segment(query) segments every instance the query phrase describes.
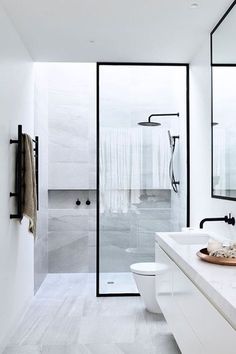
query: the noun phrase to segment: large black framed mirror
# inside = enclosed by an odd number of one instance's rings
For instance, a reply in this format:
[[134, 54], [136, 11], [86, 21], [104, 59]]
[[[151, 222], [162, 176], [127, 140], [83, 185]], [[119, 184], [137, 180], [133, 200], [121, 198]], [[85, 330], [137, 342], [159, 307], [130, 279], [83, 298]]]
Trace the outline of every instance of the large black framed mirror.
[[236, 43], [235, 39], [236, 27], [236, 1], [234, 1], [212, 31], [210, 36], [211, 44], [211, 112], [212, 151], [211, 155], [212, 161], [211, 165], [212, 176], [211, 189], [213, 198], [232, 200], [236, 200], [236, 108]]

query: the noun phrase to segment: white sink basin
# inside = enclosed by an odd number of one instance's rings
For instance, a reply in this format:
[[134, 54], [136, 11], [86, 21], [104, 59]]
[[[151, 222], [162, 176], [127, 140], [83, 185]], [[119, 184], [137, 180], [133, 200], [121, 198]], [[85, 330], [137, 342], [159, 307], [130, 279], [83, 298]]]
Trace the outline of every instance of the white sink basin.
[[186, 245], [204, 245], [208, 243], [209, 237], [209, 236], [204, 234], [190, 233], [174, 233], [169, 235], [169, 237], [177, 243], [179, 244]]

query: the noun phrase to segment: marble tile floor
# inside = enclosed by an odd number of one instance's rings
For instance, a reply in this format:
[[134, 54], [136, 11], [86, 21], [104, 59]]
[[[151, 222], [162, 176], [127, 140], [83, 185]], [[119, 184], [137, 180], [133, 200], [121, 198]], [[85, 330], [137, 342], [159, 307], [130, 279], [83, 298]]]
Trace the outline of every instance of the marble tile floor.
[[145, 310], [140, 297], [123, 297], [95, 298], [95, 274], [81, 273], [79, 274], [49, 274], [43, 283], [22, 319], [15, 329], [8, 345], [2, 354], [120, 354], [176, 354], [180, 352], [163, 316], [149, 313]]

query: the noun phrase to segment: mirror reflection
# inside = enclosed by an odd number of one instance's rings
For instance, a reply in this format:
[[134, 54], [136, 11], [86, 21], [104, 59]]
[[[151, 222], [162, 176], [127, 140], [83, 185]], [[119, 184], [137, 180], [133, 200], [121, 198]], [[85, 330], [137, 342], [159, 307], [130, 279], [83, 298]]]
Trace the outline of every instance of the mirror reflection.
[[232, 7], [222, 22], [220, 21], [211, 34], [212, 45], [212, 132], [212, 196], [215, 197], [229, 199], [236, 199], [236, 129], [235, 125], [236, 107], [236, 46], [232, 44], [235, 40], [234, 35], [236, 28], [236, 7]]

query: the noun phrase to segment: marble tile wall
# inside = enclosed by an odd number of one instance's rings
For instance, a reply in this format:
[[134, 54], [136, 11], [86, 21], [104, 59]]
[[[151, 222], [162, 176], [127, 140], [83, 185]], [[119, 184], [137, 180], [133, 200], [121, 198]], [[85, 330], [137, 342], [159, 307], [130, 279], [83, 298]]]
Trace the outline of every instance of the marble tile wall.
[[96, 72], [96, 64], [56, 64], [48, 65], [48, 79], [49, 125], [49, 189], [96, 189], [96, 122], [95, 98]]
[[[91, 272], [95, 272], [95, 200], [96, 178], [96, 113], [95, 106], [96, 64], [57, 64], [47, 64], [48, 86], [48, 102], [49, 150], [49, 204], [48, 251], [49, 273]], [[81, 200], [81, 206], [76, 206], [77, 197]], [[85, 204], [87, 198], [91, 201], [90, 207]]]
[[[64, 273], [95, 272], [95, 250], [96, 228], [95, 191], [87, 190], [49, 190], [49, 220], [48, 245], [49, 273]], [[81, 201], [81, 205], [77, 207], [76, 202], [77, 198]], [[88, 199], [91, 203], [89, 206], [85, 204]]]
[[[95, 241], [96, 227], [95, 223], [96, 153], [96, 118], [95, 104], [96, 64], [73, 64], [69, 65], [61, 64], [48, 64], [49, 144], [49, 268], [49, 272], [93, 272], [95, 268]], [[154, 259], [154, 234], [157, 230], [162, 231], [169, 231], [176, 227], [176, 219], [178, 219], [178, 209], [170, 211], [173, 207], [170, 190], [155, 190], [151, 189], [146, 191], [149, 197], [135, 205], [130, 205], [130, 210], [126, 213], [106, 213], [100, 215], [100, 251], [101, 271], [108, 272], [127, 272], [131, 263], [139, 261], [149, 261]], [[144, 160], [143, 173], [144, 185], [140, 188], [153, 188], [153, 169], [152, 160]], [[150, 143], [150, 135], [152, 131], [148, 132], [146, 139], [143, 139], [143, 156], [151, 156]], [[89, 207], [84, 204], [88, 195], [92, 203]], [[78, 208], [75, 203], [78, 195], [82, 203]], [[110, 101], [112, 110], [114, 104]], [[123, 124], [119, 120], [119, 125]]]
[[[171, 194], [170, 190], [146, 190], [146, 195], [145, 199], [134, 205], [133, 204], [128, 213], [102, 213], [100, 216], [100, 268], [101, 272], [128, 272], [130, 264], [137, 262], [153, 261], [154, 257], [154, 235], [156, 231], [169, 231], [173, 230], [171, 214]], [[83, 190], [76, 190], [67, 191], [51, 190], [49, 193], [49, 231], [48, 235], [49, 263], [49, 273], [95, 272], [96, 222], [96, 198], [95, 191]], [[81, 205], [77, 207], [76, 202], [77, 198], [81, 201]], [[88, 198], [91, 202], [90, 206], [85, 205]]]

